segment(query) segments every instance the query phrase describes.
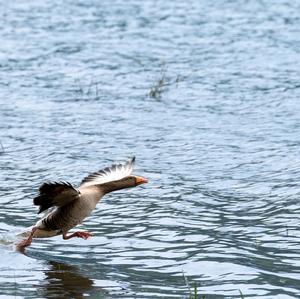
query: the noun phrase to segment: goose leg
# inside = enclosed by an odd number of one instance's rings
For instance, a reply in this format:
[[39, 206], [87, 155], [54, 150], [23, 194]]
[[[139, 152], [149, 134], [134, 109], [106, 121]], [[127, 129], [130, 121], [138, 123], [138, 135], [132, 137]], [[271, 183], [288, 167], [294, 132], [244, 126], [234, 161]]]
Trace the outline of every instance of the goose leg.
[[30, 234], [27, 239], [22, 240], [21, 242], [17, 244], [17, 248], [22, 251], [23, 250], [32, 243], [33, 236], [35, 232], [38, 228], [37, 227], [33, 227]]
[[86, 240], [87, 239], [93, 235], [90, 232], [78, 231], [74, 233], [73, 233], [69, 235], [68, 235], [65, 233], [63, 233], [63, 239], [66, 240], [70, 239], [74, 237], [76, 237], [81, 238]]

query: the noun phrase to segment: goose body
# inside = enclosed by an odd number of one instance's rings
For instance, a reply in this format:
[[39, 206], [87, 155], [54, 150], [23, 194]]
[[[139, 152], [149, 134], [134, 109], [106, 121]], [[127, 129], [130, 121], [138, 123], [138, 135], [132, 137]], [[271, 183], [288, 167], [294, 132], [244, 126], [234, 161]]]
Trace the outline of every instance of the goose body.
[[67, 232], [79, 224], [82, 223], [85, 218], [88, 217], [95, 208], [98, 202], [102, 198], [104, 194], [99, 187], [94, 187], [93, 186], [86, 188], [78, 189], [79, 193], [77, 199], [65, 205], [60, 207], [56, 207], [42, 218], [34, 225], [37, 229], [32, 237], [36, 238], [40, 238], [54, 236], [62, 234], [63, 232]]
[[46, 211], [45, 216], [40, 219], [31, 229], [27, 234], [27, 238], [17, 245], [21, 249], [31, 244], [33, 238], [44, 238], [62, 235], [64, 239], [69, 239], [73, 237], [78, 237], [86, 239], [92, 235], [88, 232], [76, 232], [70, 235], [67, 235], [68, 232], [82, 222], [95, 208], [97, 204], [104, 195], [110, 192], [122, 189], [134, 187], [148, 181], [141, 177], [132, 175], [135, 158], [133, 158], [122, 164], [115, 164], [110, 167], [107, 167], [84, 178], [78, 188], [67, 182], [48, 182], [41, 185], [38, 196], [34, 198], [33, 203], [40, 207], [38, 213]]

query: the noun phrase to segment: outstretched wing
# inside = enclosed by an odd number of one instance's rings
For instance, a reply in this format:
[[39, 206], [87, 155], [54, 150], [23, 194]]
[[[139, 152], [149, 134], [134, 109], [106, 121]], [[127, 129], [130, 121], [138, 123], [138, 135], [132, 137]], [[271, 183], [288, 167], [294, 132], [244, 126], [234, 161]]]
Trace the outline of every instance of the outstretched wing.
[[39, 189], [39, 196], [35, 197], [33, 201], [34, 205], [40, 206], [38, 213], [40, 213], [46, 210], [51, 207], [56, 206], [60, 207], [66, 205], [75, 200], [79, 198], [80, 192], [68, 182], [48, 182], [41, 185]]
[[83, 179], [80, 185], [81, 187], [84, 186], [84, 187], [94, 185], [101, 184], [122, 179], [123, 178], [130, 175], [132, 173], [135, 160], [135, 156], [125, 163], [121, 164], [113, 164], [112, 166], [104, 168], [104, 169], [97, 172], [91, 174]]

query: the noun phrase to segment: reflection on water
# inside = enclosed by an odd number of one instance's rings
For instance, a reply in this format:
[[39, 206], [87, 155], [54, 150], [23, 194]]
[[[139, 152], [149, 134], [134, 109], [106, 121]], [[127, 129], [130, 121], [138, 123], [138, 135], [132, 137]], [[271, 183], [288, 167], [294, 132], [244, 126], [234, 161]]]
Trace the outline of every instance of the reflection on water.
[[[13, 1], [0, 3], [0, 234], [0, 293], [2, 297], [31, 298], [97, 296], [120, 298], [183, 298], [187, 293], [182, 271], [190, 280], [198, 282], [199, 292], [215, 298], [240, 298], [239, 288], [247, 298], [300, 299], [300, 217], [299, 194], [300, 169], [299, 32], [300, 9], [298, 1], [277, 1], [275, 5], [265, 1], [197, 1], [136, 1], [79, 0], [75, 1], [38, 1]], [[41, 183], [47, 180], [66, 180], [76, 184], [86, 175], [118, 160], [125, 159], [133, 155], [137, 156], [136, 173], [148, 178], [150, 183], [134, 190], [125, 190], [106, 196], [81, 228], [94, 234], [89, 240], [55, 238], [35, 240], [23, 255], [13, 250], [14, 233], [32, 225], [38, 220], [32, 201]], [[154, 86], [160, 86], [159, 97], [148, 97]]]
[[39, 287], [37, 291], [40, 295], [46, 298], [82, 298], [87, 295], [97, 294], [99, 299], [101, 294], [105, 294], [106, 292], [94, 286], [93, 280], [80, 274], [80, 271], [77, 267], [57, 262], [51, 261], [48, 262], [49, 268], [44, 272], [45, 276], [42, 286]]
[[0, 274], [0, 295], [7, 294], [15, 297], [22, 296], [26, 294], [26, 298], [81, 298], [88, 296], [95, 296], [98, 298], [109, 298], [109, 290], [114, 294], [118, 294], [121, 290], [124, 294], [124, 288], [119, 285], [108, 280], [97, 280], [92, 277], [93, 273], [89, 273], [85, 268], [84, 264], [73, 265], [56, 261], [47, 261], [45, 255], [41, 254], [22, 254], [13, 250], [12, 243], [1, 246], [0, 250], [1, 256], [0, 266], [2, 270]]

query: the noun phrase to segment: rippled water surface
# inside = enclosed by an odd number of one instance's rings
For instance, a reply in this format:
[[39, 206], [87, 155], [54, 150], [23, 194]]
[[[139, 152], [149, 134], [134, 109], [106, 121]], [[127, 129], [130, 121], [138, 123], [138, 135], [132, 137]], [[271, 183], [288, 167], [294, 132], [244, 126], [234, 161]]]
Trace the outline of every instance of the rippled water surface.
[[[149, 1], [10, 1], [0, 3], [0, 186], [1, 194], [0, 225], [0, 297], [27, 298], [187, 298], [188, 293], [183, 272], [191, 284], [197, 282], [198, 292], [210, 298], [240, 298], [239, 290], [248, 298], [300, 298], [300, 183], [300, 6], [298, 1]], [[34, 241], [25, 254], [18, 253], [12, 248], [16, 233], [38, 220], [32, 201], [40, 184], [46, 180], [67, 180], [77, 185], [88, 173], [133, 155], [137, 157], [135, 173], [149, 178], [148, 185], [107, 195], [81, 227], [95, 235], [89, 240], [73, 239], [64, 242], [61, 237]]]

